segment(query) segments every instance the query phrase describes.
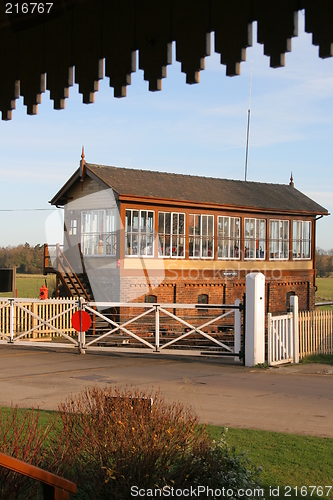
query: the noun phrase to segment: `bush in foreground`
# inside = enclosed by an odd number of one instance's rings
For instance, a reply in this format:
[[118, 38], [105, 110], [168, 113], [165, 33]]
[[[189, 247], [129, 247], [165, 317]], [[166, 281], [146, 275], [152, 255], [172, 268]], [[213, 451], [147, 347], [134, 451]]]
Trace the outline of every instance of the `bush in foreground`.
[[[44, 445], [52, 428], [52, 424], [41, 427], [39, 421], [40, 415], [38, 411], [20, 410], [16, 407], [14, 408], [0, 408], [0, 450], [1, 452], [19, 459], [27, 463], [40, 467], [44, 466]], [[38, 483], [34, 482], [28, 478], [19, 474], [4, 468], [0, 467], [0, 500], [26, 499], [35, 498], [39, 488]]]
[[100, 389], [87, 389], [76, 398], [70, 399], [60, 407], [60, 414], [63, 422], [65, 443], [70, 442], [70, 448], [78, 458], [72, 471], [73, 479], [77, 481], [80, 498], [95, 499], [130, 499], [132, 485], [144, 489], [161, 489], [166, 486], [181, 489], [205, 485], [213, 489], [220, 488], [232, 488], [236, 492], [238, 488], [254, 488], [258, 483], [258, 470], [251, 468], [246, 460], [231, 453], [224, 442], [216, 443], [210, 439], [205, 429], [191, 411], [179, 403], [167, 404], [159, 394], [150, 394], [136, 390]]
[[[104, 389], [92, 388], [73, 398], [69, 398], [49, 420], [46, 425], [39, 425], [38, 418], [39, 413], [26, 410], [7, 410], [7, 418], [2, 411], [2, 422], [0, 434], [0, 447], [2, 451], [74, 481], [78, 487], [77, 499], [89, 500], [115, 499], [119, 500], [131, 498], [131, 487], [147, 490], [168, 488], [181, 489], [202, 486], [208, 487], [212, 490], [232, 489], [235, 495], [227, 498], [237, 498], [237, 489], [253, 489], [258, 486], [258, 471], [243, 457], [237, 456], [229, 450], [224, 440], [217, 443], [212, 440], [194, 414], [179, 403], [166, 403], [159, 393], [152, 394], [133, 389], [120, 390], [113, 388]], [[0, 500], [38, 498], [38, 486], [27, 479], [0, 468]], [[216, 498], [210, 493], [208, 498]]]

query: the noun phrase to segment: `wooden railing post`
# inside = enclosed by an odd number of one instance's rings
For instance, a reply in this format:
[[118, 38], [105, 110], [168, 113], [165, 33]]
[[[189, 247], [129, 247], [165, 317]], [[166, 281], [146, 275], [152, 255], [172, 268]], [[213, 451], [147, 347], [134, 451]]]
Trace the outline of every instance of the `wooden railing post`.
[[9, 299], [10, 310], [9, 311], [9, 327], [10, 339], [10, 343], [13, 343], [14, 341], [14, 303], [14, 299]]

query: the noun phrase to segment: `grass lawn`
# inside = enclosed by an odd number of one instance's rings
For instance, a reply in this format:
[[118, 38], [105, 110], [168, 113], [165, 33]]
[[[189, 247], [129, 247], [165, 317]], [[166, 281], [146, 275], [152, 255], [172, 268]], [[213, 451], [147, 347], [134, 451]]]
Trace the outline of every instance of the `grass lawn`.
[[[17, 291], [18, 298], [39, 298], [39, 291], [41, 287], [45, 284], [45, 278], [47, 281], [47, 285], [49, 289], [49, 296], [50, 298], [54, 289], [55, 289], [56, 279], [55, 275], [48, 275], [47, 277], [41, 274], [31, 275], [26, 274], [22, 275], [18, 274], [16, 277], [16, 281]], [[3, 297], [12, 297], [12, 293], [1, 293], [0, 296]]]
[[[332, 301], [333, 301], [333, 277], [329, 277], [325, 278], [316, 278], [316, 284], [318, 288], [318, 289], [315, 295], [315, 302]], [[333, 306], [321, 306], [317, 309], [329, 309], [327, 310], [333, 309]]]
[[317, 292], [316, 293], [316, 301], [327, 300], [333, 301], [333, 277], [329, 277], [325, 278], [316, 278], [316, 284], [318, 288]]
[[333, 365], [333, 355], [325, 354], [320, 354], [316, 355], [310, 355], [303, 358], [300, 362], [305, 364], [312, 363], [331, 364]]
[[[262, 485], [265, 490], [266, 498], [333, 498], [333, 439], [294, 435], [273, 432], [231, 428], [227, 429], [227, 442], [230, 447], [234, 447], [237, 454], [247, 451], [251, 462], [257, 466], [262, 466]], [[223, 427], [209, 426], [208, 431], [214, 439], [219, 439], [223, 434]], [[320, 490], [311, 492], [310, 486], [332, 486], [331, 491], [324, 487], [322, 495]], [[269, 487], [275, 487], [279, 486], [279, 496], [269, 495]], [[303, 496], [300, 489], [302, 486], [307, 487], [307, 492], [303, 487]], [[295, 488], [297, 486], [297, 495]]]

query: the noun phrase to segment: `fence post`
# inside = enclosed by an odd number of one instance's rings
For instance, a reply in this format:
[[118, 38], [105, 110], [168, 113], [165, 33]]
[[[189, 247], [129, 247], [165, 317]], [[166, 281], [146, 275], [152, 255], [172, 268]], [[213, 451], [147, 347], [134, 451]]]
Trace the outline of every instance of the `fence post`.
[[[31, 328], [33, 328], [37, 326], [37, 318], [36, 318], [33, 316], [31, 316]], [[37, 304], [34, 302], [32, 302], [32, 313], [36, 315], [37, 315]], [[38, 338], [37, 329], [32, 332], [32, 338]], [[41, 335], [42, 337], [42, 334]]]
[[293, 316], [293, 362], [295, 363], [299, 363], [299, 335], [298, 314], [298, 296], [291, 296], [290, 299], [290, 305]]
[[84, 348], [85, 346], [85, 333], [82, 329], [82, 312], [84, 309], [84, 299], [80, 296], [78, 305], [80, 316], [80, 329], [78, 333], [78, 353], [81, 354], [85, 354]]
[[156, 306], [155, 311], [155, 348], [157, 352], [159, 348], [159, 306]]
[[9, 302], [10, 308], [9, 313], [9, 323], [10, 343], [13, 343], [14, 341], [13, 336], [14, 338], [14, 300], [13, 298], [9, 298]]
[[267, 318], [267, 323], [268, 329], [267, 327], [268, 335], [268, 358], [268, 362], [267, 360], [268, 365], [270, 365], [272, 361], [273, 356], [272, 355], [272, 348], [273, 350], [272, 339], [271, 331], [272, 323], [272, 314], [270, 313], [268, 313]]
[[[240, 360], [239, 359], [239, 354], [241, 350], [241, 312], [239, 308], [234, 310], [234, 353], [238, 355], [233, 359], [236, 361]], [[241, 303], [241, 299], [236, 299], [235, 302], [235, 306], [239, 307]]]
[[261, 273], [249, 273], [246, 277], [246, 326], [245, 335], [246, 339], [245, 350], [245, 366], [253, 366], [265, 362], [265, 276]]

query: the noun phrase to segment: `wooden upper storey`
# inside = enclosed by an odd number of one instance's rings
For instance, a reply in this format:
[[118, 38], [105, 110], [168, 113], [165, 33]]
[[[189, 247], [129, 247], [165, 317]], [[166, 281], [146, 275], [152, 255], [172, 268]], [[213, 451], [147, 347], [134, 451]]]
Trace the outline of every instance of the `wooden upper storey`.
[[163, 173], [87, 164], [83, 160], [80, 167], [49, 203], [65, 207], [66, 238], [70, 238], [70, 244], [80, 243], [84, 256], [127, 258], [139, 257], [215, 261], [293, 261], [297, 268], [296, 261], [312, 261], [315, 251], [315, 225], [317, 216], [329, 215], [327, 210], [290, 185], [268, 184]]

